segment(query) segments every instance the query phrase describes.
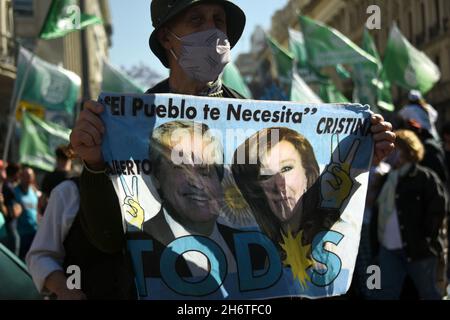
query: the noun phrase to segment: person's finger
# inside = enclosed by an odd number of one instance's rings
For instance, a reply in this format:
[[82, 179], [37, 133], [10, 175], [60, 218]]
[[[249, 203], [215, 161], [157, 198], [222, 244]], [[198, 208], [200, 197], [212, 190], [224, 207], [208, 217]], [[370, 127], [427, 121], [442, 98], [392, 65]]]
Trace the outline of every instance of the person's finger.
[[376, 143], [380, 142], [385, 141], [392, 143], [394, 143], [396, 139], [396, 137], [395, 133], [389, 131], [385, 131], [373, 135], [373, 138], [375, 142]]
[[84, 122], [80, 122], [77, 126], [77, 130], [82, 131], [91, 136], [95, 142], [96, 145], [101, 145], [102, 143], [102, 133], [98, 131], [99, 130], [90, 123], [86, 121], [82, 121]]
[[334, 163], [341, 163], [340, 150], [339, 140], [339, 136], [337, 134], [333, 134], [331, 138], [331, 150], [332, 154], [331, 161]]
[[382, 157], [383, 158], [389, 155], [395, 148], [395, 144], [391, 142], [387, 141], [382, 141], [375, 144], [375, 152], [378, 157]]
[[135, 210], [135, 209], [131, 207], [132, 208], [130, 209], [134, 211], [132, 213], [129, 208], [126, 212], [134, 218], [138, 217], [137, 216], [137, 210]]
[[89, 147], [93, 147], [97, 145], [94, 139], [91, 135], [86, 132], [82, 130], [76, 130], [71, 133], [71, 142], [73, 147], [75, 148], [81, 146]]
[[102, 121], [98, 115], [89, 110], [85, 110], [81, 112], [76, 125], [86, 121], [93, 125], [99, 132], [104, 133], [105, 131], [105, 127]]
[[92, 100], [88, 100], [83, 103], [83, 111], [86, 110], [88, 110], [94, 113], [95, 114], [100, 115], [104, 110], [104, 106], [101, 104], [97, 102]]
[[378, 114], [373, 114], [371, 117], [371, 121], [372, 125], [375, 125], [384, 121], [384, 119], [382, 115]]
[[384, 131], [392, 131], [392, 124], [389, 122], [381, 122], [375, 125], [372, 125], [370, 129], [372, 134], [375, 134]]
[[331, 179], [326, 181], [334, 190], [338, 190], [339, 189], [339, 185], [336, 181], [335, 179]]
[[139, 203], [133, 199], [130, 199], [128, 203], [137, 211], [140, 211], [138, 210], [142, 208], [141, 207]]
[[335, 177], [339, 183], [339, 185], [341, 185], [350, 180], [351, 182], [351, 179], [349, 175], [351, 173], [348, 173], [341, 168], [336, 167], [333, 171]]
[[356, 156], [360, 144], [360, 140], [355, 140], [352, 145], [350, 149], [350, 150], [345, 158], [344, 163], [349, 165], [351, 168], [351, 165], [353, 162]]
[[133, 176], [132, 179], [132, 189], [133, 195], [135, 199], [139, 199], [138, 196], [138, 180], [137, 176]]
[[131, 193], [123, 175], [120, 175], [119, 178], [120, 181], [123, 189], [125, 193], [126, 198], [125, 201], [126, 202], [129, 200], [127, 199], [132, 199], [133, 194]]

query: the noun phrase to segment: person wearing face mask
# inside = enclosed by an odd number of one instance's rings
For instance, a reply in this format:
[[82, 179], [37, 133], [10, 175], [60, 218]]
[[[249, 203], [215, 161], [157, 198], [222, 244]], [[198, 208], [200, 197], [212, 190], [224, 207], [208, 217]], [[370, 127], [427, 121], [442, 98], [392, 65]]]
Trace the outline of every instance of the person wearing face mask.
[[[148, 94], [168, 93], [210, 97], [243, 99], [243, 97], [220, 82], [220, 75], [231, 58], [230, 50], [236, 45], [244, 30], [246, 18], [244, 12], [229, 0], [152, 0], [151, 5], [152, 24], [154, 28], [149, 41], [151, 50], [170, 71], [169, 77], [146, 92]], [[102, 139], [105, 129], [99, 115], [105, 110], [102, 105], [93, 101], [84, 102], [83, 109], [72, 132], [70, 142], [73, 151], [85, 164], [80, 183], [81, 197], [80, 226], [90, 243], [103, 252], [113, 254], [124, 251], [126, 245], [119, 202], [111, 182], [105, 172], [105, 165], [101, 151]], [[373, 115], [372, 120], [372, 131], [375, 141], [375, 160], [379, 161], [392, 151], [395, 137], [391, 131], [393, 127], [379, 115]]]
[[443, 293], [438, 289], [437, 280], [438, 260], [443, 253], [445, 245], [445, 218], [448, 206], [448, 198], [445, 188], [437, 175], [429, 169], [418, 164], [423, 159], [424, 153], [424, 146], [414, 132], [407, 130], [397, 130], [396, 149], [389, 160], [392, 170], [388, 175], [377, 200], [378, 218], [378, 237], [380, 244], [379, 260], [381, 272], [381, 290], [377, 292], [377, 297], [384, 300], [399, 299], [406, 276], [407, 274], [412, 278], [421, 299], [436, 300], [443, 298]]

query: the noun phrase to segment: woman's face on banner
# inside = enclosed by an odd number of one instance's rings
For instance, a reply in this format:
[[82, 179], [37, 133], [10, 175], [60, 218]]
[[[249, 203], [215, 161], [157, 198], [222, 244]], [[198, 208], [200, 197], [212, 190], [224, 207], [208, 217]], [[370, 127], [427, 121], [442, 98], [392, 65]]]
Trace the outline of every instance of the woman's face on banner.
[[261, 158], [260, 177], [259, 183], [263, 190], [273, 214], [282, 222], [286, 222], [290, 220], [294, 214], [294, 209], [307, 188], [307, 178], [301, 160], [301, 156], [292, 143], [284, 140], [277, 144]]
[[205, 150], [205, 143], [197, 141], [192, 143], [183, 143], [175, 147], [172, 151], [172, 154], [183, 155], [183, 163], [179, 164], [179, 159], [174, 162], [169, 157], [168, 161], [162, 161], [158, 169], [158, 179], [160, 186], [160, 191], [165, 201], [169, 202], [170, 206], [174, 209], [181, 219], [187, 222], [207, 222], [215, 219], [219, 216], [220, 202], [223, 197], [223, 192], [220, 179], [214, 163], [212, 159], [204, 159], [209, 155], [203, 155], [203, 150]]

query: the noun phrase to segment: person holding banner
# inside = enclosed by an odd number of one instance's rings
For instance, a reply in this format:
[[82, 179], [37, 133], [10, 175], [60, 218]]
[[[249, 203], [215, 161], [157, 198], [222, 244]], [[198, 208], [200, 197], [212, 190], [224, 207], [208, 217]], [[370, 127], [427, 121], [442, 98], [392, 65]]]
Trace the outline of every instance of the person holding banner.
[[[163, 65], [170, 69], [170, 77], [147, 91], [147, 94], [167, 93], [224, 98], [242, 99], [243, 97], [221, 83], [220, 76], [225, 66], [230, 60], [230, 51], [241, 37], [245, 24], [245, 13], [229, 0], [180, 0], [176, 1], [160, 0], [153, 0], [151, 4], [152, 21], [155, 28], [150, 38], [150, 47]], [[105, 128], [100, 118], [105, 106], [93, 101], [87, 101], [71, 134], [71, 145], [75, 153], [84, 161], [85, 169], [81, 177], [81, 201], [80, 220], [87, 237], [99, 250], [108, 253], [126, 252], [126, 244], [119, 201], [112, 184], [105, 173], [106, 169], [101, 149]], [[391, 124], [387, 122], [379, 115], [373, 115], [371, 131], [375, 141], [375, 151], [374, 162], [379, 162], [393, 150], [395, 138]]]

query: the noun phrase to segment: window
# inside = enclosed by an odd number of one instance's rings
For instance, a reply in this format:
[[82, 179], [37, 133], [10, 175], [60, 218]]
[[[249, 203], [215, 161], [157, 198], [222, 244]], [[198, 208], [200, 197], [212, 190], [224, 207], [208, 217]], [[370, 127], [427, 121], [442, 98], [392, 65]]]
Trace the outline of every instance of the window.
[[33, 8], [33, 0], [13, 0], [13, 4], [15, 13], [20, 16], [32, 16], [34, 11]]

